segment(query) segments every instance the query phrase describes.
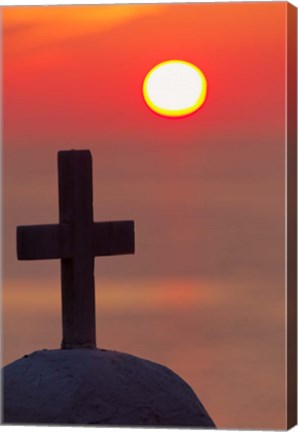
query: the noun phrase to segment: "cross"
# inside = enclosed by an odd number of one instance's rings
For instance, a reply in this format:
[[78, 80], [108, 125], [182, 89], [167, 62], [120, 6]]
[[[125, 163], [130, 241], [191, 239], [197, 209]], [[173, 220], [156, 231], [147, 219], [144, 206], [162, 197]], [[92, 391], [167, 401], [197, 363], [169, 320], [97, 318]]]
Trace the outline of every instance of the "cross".
[[54, 259], [61, 259], [62, 309], [62, 315], [63, 337], [61, 347], [67, 349], [79, 347], [96, 347], [95, 314], [94, 256], [104, 256], [134, 253], [134, 221], [98, 222], [93, 222], [92, 161], [91, 151], [85, 150], [58, 151], [59, 207], [59, 224], [17, 226], [17, 256], [19, 260]]

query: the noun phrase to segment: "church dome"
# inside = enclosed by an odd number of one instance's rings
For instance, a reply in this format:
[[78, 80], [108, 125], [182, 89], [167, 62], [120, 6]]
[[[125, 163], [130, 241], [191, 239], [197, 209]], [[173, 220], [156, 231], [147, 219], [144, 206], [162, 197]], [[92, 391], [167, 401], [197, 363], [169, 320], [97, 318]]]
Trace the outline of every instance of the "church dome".
[[159, 364], [127, 354], [99, 349], [64, 349], [62, 350], [40, 350], [13, 362], [3, 369], [3, 402], [4, 407], [3, 418], [5, 424], [113, 425], [118, 426], [163, 426], [216, 428], [214, 424], [203, 406], [189, 385], [170, 369]]

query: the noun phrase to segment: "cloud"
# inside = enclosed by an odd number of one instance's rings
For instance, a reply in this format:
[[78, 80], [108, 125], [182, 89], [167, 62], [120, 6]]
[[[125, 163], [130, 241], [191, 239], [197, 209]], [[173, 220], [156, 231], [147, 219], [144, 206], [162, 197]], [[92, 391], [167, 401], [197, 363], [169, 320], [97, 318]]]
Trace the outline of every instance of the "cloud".
[[4, 42], [9, 55], [22, 53], [24, 55], [29, 51], [37, 49], [41, 46], [41, 40], [43, 46], [56, 44], [63, 41], [94, 33], [107, 31], [122, 24], [138, 18], [158, 14], [168, 7], [167, 5], [103, 5], [99, 6], [60, 6], [52, 7], [46, 6], [34, 7], [25, 7], [5, 8], [3, 15]]

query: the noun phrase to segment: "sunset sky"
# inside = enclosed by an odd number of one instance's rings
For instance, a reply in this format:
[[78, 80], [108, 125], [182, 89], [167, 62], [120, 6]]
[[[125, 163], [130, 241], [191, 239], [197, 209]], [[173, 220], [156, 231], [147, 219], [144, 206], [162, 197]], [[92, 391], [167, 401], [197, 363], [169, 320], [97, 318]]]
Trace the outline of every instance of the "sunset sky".
[[[201, 399], [219, 428], [285, 428], [284, 332], [285, 144], [286, 2], [262, 3], [25, 7], [3, 8], [3, 43], [4, 281], [4, 359], [7, 363], [35, 349], [59, 347], [61, 335], [59, 261], [21, 262], [16, 260], [15, 231], [17, 225], [55, 223], [58, 219], [57, 150], [90, 149], [93, 155], [94, 215], [96, 221], [134, 219], [136, 228], [136, 255], [96, 259], [96, 280], [98, 345], [127, 352], [165, 364], [186, 379]], [[152, 112], [144, 102], [142, 88], [145, 76], [156, 64], [171, 59], [181, 59], [192, 63], [202, 70], [207, 80], [207, 100], [198, 111], [184, 118], [166, 118]]]

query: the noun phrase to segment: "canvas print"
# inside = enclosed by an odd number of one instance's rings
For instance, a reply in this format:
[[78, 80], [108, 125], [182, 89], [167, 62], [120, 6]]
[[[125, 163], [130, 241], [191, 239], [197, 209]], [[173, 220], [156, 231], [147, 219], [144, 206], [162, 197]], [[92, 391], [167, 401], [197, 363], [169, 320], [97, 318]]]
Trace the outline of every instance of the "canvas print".
[[2, 424], [129, 426], [258, 429], [286, 429], [296, 424], [296, 50], [296, 8], [286, 2], [201, 3], [2, 7], [3, 226], [2, 355]]

